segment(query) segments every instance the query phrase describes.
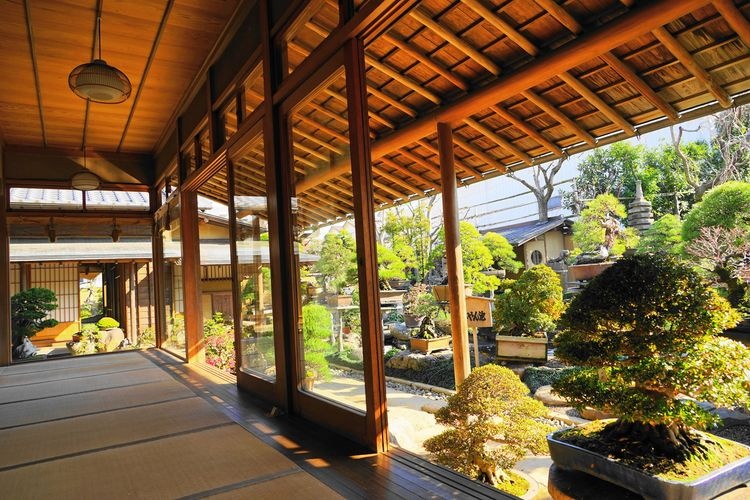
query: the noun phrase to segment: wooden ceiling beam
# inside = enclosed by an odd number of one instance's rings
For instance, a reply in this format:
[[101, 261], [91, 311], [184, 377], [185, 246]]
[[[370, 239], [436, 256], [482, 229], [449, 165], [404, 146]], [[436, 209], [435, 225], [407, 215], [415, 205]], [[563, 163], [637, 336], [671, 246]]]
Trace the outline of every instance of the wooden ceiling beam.
[[410, 177], [415, 181], [426, 185], [436, 191], [440, 191], [440, 185], [424, 176], [413, 171], [407, 167], [401, 165], [388, 157], [382, 157], [379, 161], [388, 166]]
[[399, 191], [384, 183], [374, 180], [373, 181], [373, 186], [378, 189], [380, 189], [388, 193], [396, 199], [408, 199], [409, 195], [405, 193]]
[[373, 165], [374, 174], [380, 176], [396, 185], [414, 194], [419, 195], [424, 195], [424, 192], [419, 189], [412, 184], [401, 178], [385, 170], [382, 166], [378, 165]]
[[[488, 166], [500, 172], [505, 172], [506, 168], [498, 161], [489, 154], [465, 140], [459, 137], [455, 131], [453, 141], [455, 145], [463, 149], [473, 156], [477, 158]], [[477, 169], [469, 166], [464, 163], [464, 167], [468, 168], [468, 172], [477, 179], [483, 178], [483, 173]]]
[[[426, 149], [439, 158], [439, 153], [438, 149], [426, 140], [422, 139], [416, 141], [417, 144]], [[458, 169], [471, 175], [475, 175], [475, 173], [470, 166], [465, 165], [463, 161], [460, 161], [454, 158], [454, 163], [458, 168]]]
[[456, 75], [432, 59], [427, 55], [418, 50], [413, 46], [395, 36], [385, 33], [380, 38], [410, 55], [425, 65], [463, 91], [467, 91], [469, 87], [467, 83], [460, 77]]
[[733, 103], [732, 99], [726, 91], [717, 83], [713, 79], [709, 73], [699, 65], [687, 49], [673, 36], [662, 26], [652, 30], [653, 34], [659, 41], [702, 85], [725, 109], [731, 107]]
[[346, 136], [322, 124], [306, 115], [300, 113], [295, 116], [305, 123], [323, 131], [326, 133], [348, 145], [349, 142]]
[[548, 101], [543, 97], [538, 95], [531, 90], [521, 91], [521, 95], [541, 109], [564, 127], [577, 136], [582, 140], [591, 146], [595, 146], [596, 140], [573, 120]]
[[733, 31], [735, 31], [746, 46], [746, 47], [750, 48], [750, 22], [737, 7], [732, 0], [714, 0], [712, 3], [714, 7], [724, 19]]
[[344, 151], [336, 146], [305, 132], [301, 130], [297, 127], [293, 127], [293, 133], [298, 135], [315, 143], [322, 147], [323, 147], [338, 155], [343, 155]]
[[666, 101], [660, 96], [628, 66], [628, 64], [619, 59], [611, 52], [605, 52], [601, 57], [605, 62], [627, 82], [633, 86], [643, 97], [668, 117], [670, 121], [674, 122], [678, 120], [679, 115], [675, 109]]
[[413, 118], [417, 117], [417, 112], [405, 104], [401, 102], [382, 91], [368, 84], [367, 91], [375, 97], [385, 102], [391, 106], [399, 110]]
[[527, 154], [516, 147], [495, 132], [484, 125], [471, 118], [464, 119], [464, 123], [481, 134], [507, 152], [511, 153], [526, 164], [530, 166], [533, 162], [532, 158]]
[[[373, 110], [368, 108], [368, 116], [374, 120], [391, 129], [395, 129], [396, 127], [394, 123], [381, 116]], [[348, 106], [348, 103], [345, 97], [329, 88], [325, 88], [323, 91], [328, 95], [333, 98], [337, 100], [346, 106]]]
[[488, 8], [479, 0], [459, 0], [464, 4], [474, 11], [483, 19], [491, 24], [505, 35], [516, 44], [534, 58], [540, 53], [538, 47], [532, 42], [508, 23], [501, 18], [497, 13]]
[[501, 75], [501, 68], [494, 61], [454, 33], [432, 18], [423, 8], [418, 6], [408, 12], [413, 18], [444, 39], [451, 45], [465, 54], [471, 59], [482, 66], [495, 76]]
[[335, 113], [321, 105], [311, 101], [308, 102], [304, 105], [311, 108], [322, 115], [347, 127], [347, 129], [349, 124], [347, 118], [339, 115]]
[[558, 146], [547, 139], [537, 130], [526, 122], [518, 118], [509, 111], [504, 109], [499, 106], [491, 106], [488, 108], [509, 123], [525, 133], [531, 138], [556, 155], [562, 155], [562, 151]]
[[624, 131], [626, 135], [631, 136], [635, 135], [636, 131], [632, 124], [625, 119], [625, 118], [582, 82], [568, 72], [562, 72], [559, 76], [566, 84], [572, 88], [597, 109], [600, 113], [604, 114], [607, 118]]
[[309, 192], [317, 192], [326, 191], [324, 195], [332, 199], [337, 201], [345, 206], [350, 210], [353, 210], [353, 201], [351, 198], [347, 199], [347, 198], [339, 194], [333, 190], [326, 190], [326, 185], [324, 185], [319, 187], [314, 190], [306, 191]]
[[331, 158], [327, 155], [323, 154], [319, 151], [309, 147], [297, 141], [293, 141], [293, 147], [301, 150], [315, 157], [316, 157], [325, 162], [330, 162]]
[[24, 0], [23, 2], [25, 19], [26, 31], [35, 85], [35, 90], [42, 142], [45, 148], [48, 144], [46, 126], [40, 79], [37, 61], [35, 39], [32, 20], [30, 0]]
[[403, 156], [409, 160], [424, 168], [433, 173], [439, 175], [440, 173], [439, 167], [409, 150], [404, 147], [394, 152]]
[[563, 7], [554, 0], [534, 0], [539, 6], [547, 12], [571, 32], [576, 35], [580, 34], [583, 30], [582, 25]]
[[388, 65], [365, 53], [365, 59], [366, 63], [395, 81], [401, 84], [415, 92], [421, 95], [425, 98], [436, 104], [441, 104], [441, 99], [436, 94], [424, 88], [421, 84], [409, 77], [402, 74]]
[[327, 193], [322, 193], [312, 190], [304, 192], [304, 196], [310, 197], [319, 201], [320, 203], [316, 204], [316, 209], [329, 214], [334, 218], [344, 216], [336, 209], [344, 208], [347, 212], [351, 210], [343, 206], [336, 200], [331, 197], [329, 198]]

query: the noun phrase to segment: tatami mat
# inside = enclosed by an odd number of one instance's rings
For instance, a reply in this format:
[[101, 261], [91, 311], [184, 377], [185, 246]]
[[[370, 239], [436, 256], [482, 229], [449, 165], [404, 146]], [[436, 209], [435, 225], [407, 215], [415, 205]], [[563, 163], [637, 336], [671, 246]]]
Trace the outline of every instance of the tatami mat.
[[138, 353], [111, 356], [111, 365], [105, 356], [77, 367], [78, 359], [39, 365], [6, 368], [0, 375], [0, 414], [0, 493], [3, 498], [105, 499], [114, 498], [274, 498], [317, 499], [338, 498], [337, 494], [276, 450], [233, 422], [215, 407]]

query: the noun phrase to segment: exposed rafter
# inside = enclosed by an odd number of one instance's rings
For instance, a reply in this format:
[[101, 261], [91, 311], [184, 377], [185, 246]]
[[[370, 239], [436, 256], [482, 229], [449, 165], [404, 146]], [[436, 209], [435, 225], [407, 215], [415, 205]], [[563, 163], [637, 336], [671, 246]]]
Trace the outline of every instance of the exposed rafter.
[[496, 144], [507, 152], [510, 153], [528, 165], [532, 165], [532, 160], [530, 156], [513, 145], [508, 141], [477, 121], [471, 118], [466, 118], [464, 121], [467, 125], [483, 135], [488, 139]]
[[530, 55], [536, 57], [539, 53], [539, 49], [525, 36], [504, 20], [496, 13], [484, 5], [481, 0], [459, 0], [473, 10], [485, 20], [494, 26]]
[[469, 88], [467, 83], [460, 77], [456, 75], [435, 61], [427, 55], [416, 49], [408, 43], [394, 35], [387, 34], [382, 34], [382, 39], [407, 53], [438, 74], [449, 81], [461, 90], [465, 91]]
[[583, 30], [582, 25], [563, 7], [554, 0], [534, 0], [537, 4], [549, 13], [553, 17], [575, 35], [580, 34]]
[[549, 115], [564, 127], [588, 144], [592, 146], [596, 145], [596, 140], [572, 119], [543, 97], [530, 90], [521, 92], [521, 95], [530, 101]]
[[577, 92], [597, 109], [625, 132], [629, 136], [635, 135], [635, 128], [622, 116], [593, 91], [569, 72], [562, 72], [559, 76], [565, 83]]

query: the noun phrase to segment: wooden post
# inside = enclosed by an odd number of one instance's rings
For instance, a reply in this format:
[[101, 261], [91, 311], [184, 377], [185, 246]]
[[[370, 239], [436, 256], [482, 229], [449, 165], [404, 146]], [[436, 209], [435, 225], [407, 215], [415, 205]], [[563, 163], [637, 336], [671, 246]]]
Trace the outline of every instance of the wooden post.
[[197, 215], [197, 196], [195, 192], [189, 192], [181, 191], [180, 196], [180, 231], [182, 250], [182, 259], [185, 327], [186, 333], [186, 354], [188, 362], [201, 362], [204, 358], [203, 325], [201, 297], [199, 235]]
[[6, 212], [8, 191], [5, 185], [2, 164], [3, 159], [2, 148], [2, 143], [0, 143], [0, 366], [11, 365], [12, 357], [11, 311], [10, 304], [10, 260], [9, 239]]
[[457, 187], [455, 174], [452, 125], [448, 123], [437, 123], [442, 192], [443, 219], [445, 234], [445, 244], [448, 272], [448, 295], [451, 314], [451, 322], [453, 343], [454, 369], [456, 386], [460, 385], [471, 372], [467, 332], [468, 328], [466, 299], [464, 289], [464, 284], [458, 213]]
[[366, 92], [364, 50], [361, 39], [351, 39], [344, 47], [349, 120], [353, 194], [357, 247], [357, 257], [362, 333], [363, 362], [367, 411], [366, 418], [366, 444], [377, 452], [387, 451], [389, 444], [388, 436], [382, 324], [381, 319], [375, 225], [372, 171], [370, 160], [368, 114]]

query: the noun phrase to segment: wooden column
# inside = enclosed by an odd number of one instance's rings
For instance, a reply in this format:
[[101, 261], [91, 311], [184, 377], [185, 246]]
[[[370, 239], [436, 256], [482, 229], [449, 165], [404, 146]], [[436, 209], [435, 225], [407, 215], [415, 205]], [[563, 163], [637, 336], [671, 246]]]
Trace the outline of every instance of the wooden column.
[[469, 355], [467, 309], [465, 295], [459, 225], [457, 184], [455, 174], [452, 125], [448, 123], [438, 123], [437, 127], [442, 189], [443, 218], [445, 235], [445, 244], [448, 272], [448, 289], [452, 331], [455, 381], [457, 386], [461, 384], [471, 371]]
[[182, 260], [185, 328], [186, 332], [186, 356], [188, 362], [201, 362], [204, 358], [203, 324], [201, 298], [200, 271], [199, 233], [197, 215], [197, 192], [188, 192], [182, 191], [180, 195], [180, 233], [182, 249]]
[[[163, 239], [161, 231], [161, 223], [155, 220], [152, 222], [152, 275], [154, 291], [153, 300], [151, 304], [154, 309], [154, 320], [155, 344], [157, 348], [162, 348], [162, 338], [166, 333], [164, 272], [163, 261]], [[160, 194], [157, 188], [153, 187], [150, 191], [150, 202], [152, 216], [160, 205]], [[169, 179], [167, 178], [166, 182], [168, 186]]]
[[361, 40], [353, 39], [345, 45], [345, 61], [350, 139], [354, 209], [357, 247], [357, 259], [362, 333], [363, 363], [367, 412], [366, 419], [366, 443], [378, 452], [388, 451], [387, 417], [382, 326], [381, 319], [375, 225], [372, 170], [370, 162], [368, 112], [367, 108], [364, 51]]
[[10, 365], [12, 358], [12, 347], [10, 293], [10, 262], [9, 239], [6, 213], [8, 192], [4, 182], [2, 145], [0, 142], [0, 366]]

